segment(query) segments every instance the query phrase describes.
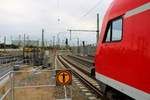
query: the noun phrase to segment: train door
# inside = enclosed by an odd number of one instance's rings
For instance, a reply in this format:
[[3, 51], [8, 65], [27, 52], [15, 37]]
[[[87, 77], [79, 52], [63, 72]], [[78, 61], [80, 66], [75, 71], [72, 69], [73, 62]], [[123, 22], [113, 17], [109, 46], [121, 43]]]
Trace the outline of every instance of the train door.
[[[122, 54], [122, 47], [123, 31], [123, 18], [121, 17], [117, 17], [119, 18], [116, 18], [108, 22], [105, 33], [103, 40], [103, 43], [101, 43], [102, 48], [100, 52], [102, 54], [102, 58], [104, 59], [101, 59], [103, 63], [102, 67], [100, 68], [105, 68], [101, 70], [105, 72], [103, 73], [107, 75], [107, 73], [110, 74], [108, 73], [113, 73], [108, 71], [115, 71], [115, 69], [118, 65], [119, 67], [119, 63], [121, 63], [120, 55]], [[114, 74], [115, 73], [117, 72], [114, 72]], [[118, 70], [117, 68], [116, 70]], [[108, 76], [110, 76], [109, 74]]]

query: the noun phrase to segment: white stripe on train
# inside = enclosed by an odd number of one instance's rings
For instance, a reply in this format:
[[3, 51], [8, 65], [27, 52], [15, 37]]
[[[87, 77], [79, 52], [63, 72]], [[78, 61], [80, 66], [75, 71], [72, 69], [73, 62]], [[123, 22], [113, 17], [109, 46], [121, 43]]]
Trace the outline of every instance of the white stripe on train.
[[150, 100], [150, 94], [144, 92], [128, 85], [118, 81], [110, 78], [101, 74], [100, 74], [96, 72], [96, 79], [97, 79], [106, 84], [109, 86], [110, 86], [116, 89], [117, 90], [118, 90], [123, 93], [124, 93], [133, 98], [137, 100]]
[[147, 3], [134, 9], [127, 11], [125, 15], [124, 16], [125, 18], [130, 17], [137, 14], [141, 13], [145, 11], [150, 10], [150, 2]]

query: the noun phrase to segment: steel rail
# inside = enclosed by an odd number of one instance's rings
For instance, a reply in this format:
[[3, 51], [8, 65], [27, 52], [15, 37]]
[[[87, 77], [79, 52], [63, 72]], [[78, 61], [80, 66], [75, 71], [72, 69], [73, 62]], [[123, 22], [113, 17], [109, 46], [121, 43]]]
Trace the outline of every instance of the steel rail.
[[87, 71], [86, 71], [82, 68], [81, 68], [78, 66], [72, 63], [67, 59], [66, 58], [61, 56], [61, 57], [71, 65], [75, 67], [77, 69], [89, 76], [91, 76], [91, 72]]
[[84, 58], [77, 57], [72, 55], [68, 55], [68, 57], [69, 57], [76, 60], [77, 62], [81, 63], [86, 66], [87, 64], [87, 66], [91, 66], [91, 68], [94, 64], [94, 62], [90, 60], [88, 60]]
[[[67, 61], [63, 57], [60, 56], [58, 56], [58, 59], [66, 68], [70, 68], [71, 69], [71, 71], [75, 76], [78, 77], [80, 81], [82, 81], [82, 83], [84, 83], [87, 87], [88, 88], [93, 91], [93, 93], [95, 93], [97, 95], [97, 97], [101, 98], [102, 100], [107, 100], [106, 98], [103, 94], [98, 88], [93, 85], [92, 83], [89, 82], [89, 81], [87, 81], [87, 79], [86, 79], [80, 75], [81, 75], [69, 67], [69, 65], [67, 64], [68, 63], [71, 65], [70, 62]], [[64, 59], [62, 60], [62, 59]], [[63, 60], [65, 60], [63, 61]], [[61, 58], [60, 58], [61, 57]], [[61, 59], [62, 58], [62, 59]], [[65, 61], [65, 62], [64, 61]], [[66, 63], [67, 62], [67, 63]], [[76, 67], [75, 68], [76, 68]]]

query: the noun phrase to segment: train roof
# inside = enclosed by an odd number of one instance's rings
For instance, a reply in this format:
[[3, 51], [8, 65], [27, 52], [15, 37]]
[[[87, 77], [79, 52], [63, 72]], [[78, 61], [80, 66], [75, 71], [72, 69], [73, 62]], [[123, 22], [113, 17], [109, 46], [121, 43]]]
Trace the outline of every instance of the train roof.
[[146, 3], [150, 2], [150, 0], [114, 0], [109, 8], [107, 12], [107, 14], [109, 17], [109, 19], [112, 19], [118, 16], [120, 16], [124, 14], [128, 11], [132, 9], [136, 8]]
[[103, 22], [101, 29], [101, 33], [102, 37], [101, 35], [99, 43], [100, 42], [102, 42], [106, 27], [108, 23], [108, 21], [109, 21], [125, 14], [127, 14], [125, 13], [140, 6], [147, 3], [150, 3], [150, 1], [148, 0], [113, 0], [113, 1], [109, 7], [104, 17]]

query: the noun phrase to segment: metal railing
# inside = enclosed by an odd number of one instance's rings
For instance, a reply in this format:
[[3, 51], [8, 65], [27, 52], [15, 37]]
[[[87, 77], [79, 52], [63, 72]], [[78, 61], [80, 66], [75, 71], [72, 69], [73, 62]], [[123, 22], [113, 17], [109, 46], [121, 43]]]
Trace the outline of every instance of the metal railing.
[[[12, 90], [12, 84], [10, 83], [11, 81], [11, 76], [12, 78], [11, 73], [12, 72], [9, 72], [7, 73], [1, 77], [0, 78], [0, 86], [2, 86], [8, 82], [9, 80], [9, 83], [8, 88], [4, 94], [3, 93], [1, 97], [0, 100], [4, 100], [8, 94], [11, 94]], [[11, 97], [10, 95], [9, 97]]]
[[[49, 95], [49, 93], [51, 93], [51, 92], [49, 92], [49, 90], [46, 90], [46, 89], [52, 89], [55, 90], [55, 87], [56, 87], [56, 82], [55, 82], [55, 72], [56, 70], [40, 70], [40, 69], [34, 69], [34, 70], [20, 70], [20, 71], [11, 71], [1, 77], [0, 77], [0, 90], [1, 90], [1, 88], [5, 86], [5, 89], [4, 89], [5, 91], [1, 94], [1, 91], [0, 92], [1, 96], [0, 96], [0, 100], [22, 100], [22, 97], [24, 97], [24, 99], [23, 100], [35, 100], [35, 99], [32, 99], [32, 97], [33, 95], [32, 94], [33, 92], [37, 92], [37, 90], [40, 90], [41, 89], [42, 92], [48, 91], [46, 92], [47, 94], [45, 94], [42, 96], [42, 93], [41, 96], [37, 99], [37, 97], [36, 97], [36, 100], [43, 100], [43, 98], [46, 98], [46, 95]], [[35, 95], [33, 98], [35, 98], [35, 96], [39, 96], [39, 95]], [[47, 96], [47, 98], [49, 97], [51, 99], [50, 96]], [[65, 89], [67, 88], [64, 88], [64, 90], [66, 91]], [[24, 94], [28, 94], [28, 95], [24, 95]], [[66, 95], [65, 95], [65, 98], [66, 98]], [[36, 94], [36, 93], [33, 93]]]
[[[35, 74], [42, 73], [44, 74], [40, 76], [44, 76], [47, 72], [49, 73], [53, 71], [54, 70], [47, 70], [39, 71], [35, 70], [37, 71], [33, 70], [35, 71], [29, 70], [31, 71], [11, 71], [1, 77], [0, 78], [0, 86], [2, 87], [6, 86], [4, 87], [7, 88], [7, 90], [5, 89], [4, 93], [5, 92], [6, 93], [1, 94], [0, 100], [15, 100], [14, 97], [15, 99], [15, 94], [14, 90], [17, 91], [17, 89], [21, 89], [34, 88], [39, 88], [50, 87], [54, 87], [57, 85], [53, 84], [51, 84], [47, 81], [50, 81], [50, 76], [46, 77], [41, 77], [44, 78], [45, 78], [45, 82], [40, 82], [40, 80], [36, 81], [38, 80], [34, 80], [34, 78], [39, 78], [35, 76], [37, 75]], [[19, 79], [21, 77], [18, 77], [22, 74], [24, 74], [23, 78], [24, 77], [25, 78]], [[23, 80], [23, 84], [22, 82]]]

